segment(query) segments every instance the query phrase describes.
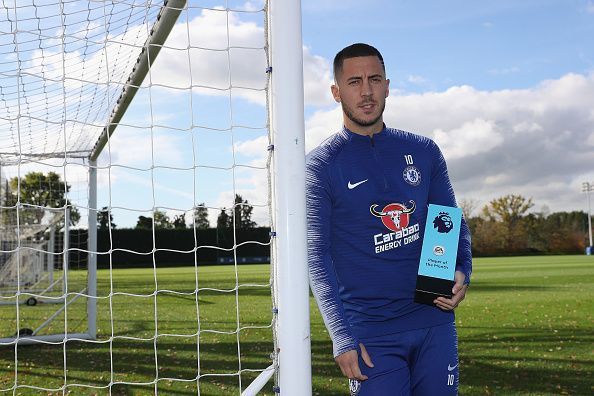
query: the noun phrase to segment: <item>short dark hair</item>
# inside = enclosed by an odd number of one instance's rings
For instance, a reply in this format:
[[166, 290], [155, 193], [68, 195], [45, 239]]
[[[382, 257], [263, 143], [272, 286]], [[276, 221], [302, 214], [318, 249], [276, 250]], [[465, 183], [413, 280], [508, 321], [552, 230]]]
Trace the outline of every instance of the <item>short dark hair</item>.
[[333, 64], [333, 71], [335, 79], [337, 78], [338, 74], [342, 71], [344, 60], [357, 57], [372, 56], [377, 56], [380, 61], [382, 68], [385, 74], [385, 67], [383, 58], [380, 52], [374, 47], [370, 45], [363, 43], [355, 43], [344, 48], [336, 54]]

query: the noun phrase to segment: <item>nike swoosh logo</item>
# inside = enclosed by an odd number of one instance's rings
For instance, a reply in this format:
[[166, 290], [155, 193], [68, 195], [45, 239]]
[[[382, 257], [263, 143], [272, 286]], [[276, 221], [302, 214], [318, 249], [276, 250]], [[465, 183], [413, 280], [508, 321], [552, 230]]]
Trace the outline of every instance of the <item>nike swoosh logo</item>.
[[448, 364], [448, 371], [452, 371], [458, 366], [458, 362], [457, 364], [453, 366], [453, 367]]
[[348, 184], [348, 189], [353, 189], [362, 184], [368, 181], [368, 179], [367, 179], [360, 181], [353, 184], [349, 181]]

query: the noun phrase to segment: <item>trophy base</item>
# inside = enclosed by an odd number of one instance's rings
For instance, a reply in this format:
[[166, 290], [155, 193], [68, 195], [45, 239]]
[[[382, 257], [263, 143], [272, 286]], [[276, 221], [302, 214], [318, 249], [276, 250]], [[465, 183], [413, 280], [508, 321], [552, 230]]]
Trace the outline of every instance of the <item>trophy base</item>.
[[433, 302], [436, 298], [442, 296], [448, 298], [452, 298], [452, 289], [455, 283], [453, 280], [449, 280], [419, 275], [418, 274], [417, 279], [414, 302], [424, 304], [435, 306]]

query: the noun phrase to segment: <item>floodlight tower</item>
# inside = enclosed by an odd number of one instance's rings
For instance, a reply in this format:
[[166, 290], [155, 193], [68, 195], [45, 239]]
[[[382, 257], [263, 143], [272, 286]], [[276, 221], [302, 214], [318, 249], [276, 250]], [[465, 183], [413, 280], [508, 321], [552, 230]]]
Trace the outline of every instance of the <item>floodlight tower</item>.
[[591, 213], [590, 192], [594, 192], [594, 183], [585, 182], [581, 184], [583, 188], [581, 192], [585, 192], [587, 194], [588, 204], [588, 223], [589, 241], [589, 245], [590, 249], [592, 249], [593, 243], [592, 234]]

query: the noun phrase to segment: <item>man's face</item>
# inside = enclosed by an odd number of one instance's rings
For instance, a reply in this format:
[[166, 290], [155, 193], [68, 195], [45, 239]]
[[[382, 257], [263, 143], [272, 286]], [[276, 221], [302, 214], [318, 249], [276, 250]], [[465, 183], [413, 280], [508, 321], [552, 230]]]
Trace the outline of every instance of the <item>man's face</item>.
[[382, 128], [383, 122], [382, 116], [385, 106], [385, 99], [389, 93], [389, 82], [386, 78], [380, 60], [375, 56], [367, 56], [344, 59], [342, 71], [337, 77], [337, 83], [331, 87], [334, 99], [342, 105], [345, 126], [355, 133], [370, 134], [377, 132]]

